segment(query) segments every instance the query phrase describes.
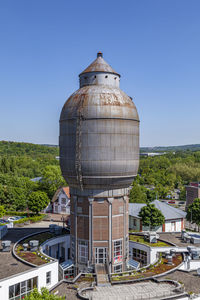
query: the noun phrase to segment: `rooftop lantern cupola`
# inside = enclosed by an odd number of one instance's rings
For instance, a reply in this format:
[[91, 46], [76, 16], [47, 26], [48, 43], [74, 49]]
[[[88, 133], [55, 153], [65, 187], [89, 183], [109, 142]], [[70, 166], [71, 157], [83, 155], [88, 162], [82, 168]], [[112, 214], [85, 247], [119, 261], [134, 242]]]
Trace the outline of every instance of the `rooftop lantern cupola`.
[[88, 85], [107, 85], [117, 87], [119, 87], [120, 75], [103, 59], [103, 55], [102, 51], [97, 53], [97, 58], [79, 75], [80, 79], [80, 87], [82, 87]]

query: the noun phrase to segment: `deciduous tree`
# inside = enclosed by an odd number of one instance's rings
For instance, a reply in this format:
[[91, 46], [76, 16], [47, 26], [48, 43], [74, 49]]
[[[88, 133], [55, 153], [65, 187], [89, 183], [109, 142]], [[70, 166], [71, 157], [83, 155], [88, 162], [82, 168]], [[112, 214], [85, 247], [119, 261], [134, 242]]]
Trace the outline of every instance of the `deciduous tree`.
[[48, 203], [49, 203], [49, 199], [46, 193], [42, 191], [36, 191], [31, 193], [28, 198], [28, 207], [29, 209], [37, 214], [42, 210], [47, 207]]
[[140, 219], [141, 217], [142, 225], [147, 226], [149, 226], [150, 230], [152, 230], [152, 228], [162, 225], [165, 221], [165, 219], [163, 215], [160, 210], [156, 208], [154, 204], [148, 203], [146, 206], [142, 207], [139, 213], [139, 214]]
[[200, 200], [199, 198], [195, 198], [197, 199], [194, 199], [193, 203], [188, 206], [187, 211], [186, 219], [191, 222], [194, 223], [196, 223], [199, 227], [200, 225]]
[[62, 297], [51, 294], [49, 292], [46, 288], [42, 288], [41, 291], [41, 293], [36, 289], [33, 290], [29, 295], [25, 297], [25, 300], [64, 300], [65, 298], [66, 297]]

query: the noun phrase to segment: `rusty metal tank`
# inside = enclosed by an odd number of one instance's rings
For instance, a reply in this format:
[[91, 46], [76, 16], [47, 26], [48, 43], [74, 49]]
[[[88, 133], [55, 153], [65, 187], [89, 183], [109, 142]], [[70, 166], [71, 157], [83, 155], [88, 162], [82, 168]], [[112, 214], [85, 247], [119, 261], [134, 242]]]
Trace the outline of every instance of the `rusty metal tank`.
[[73, 93], [66, 102], [63, 107], [60, 118], [60, 136], [59, 140], [60, 150], [60, 162], [62, 173], [70, 187], [82, 190], [89, 189], [107, 190], [123, 188], [130, 186], [137, 173], [139, 162], [139, 119], [136, 107], [131, 98], [124, 93], [119, 87], [120, 75], [111, 68], [105, 61], [101, 52], [99, 52], [95, 61], [79, 75], [80, 79], [80, 89]]

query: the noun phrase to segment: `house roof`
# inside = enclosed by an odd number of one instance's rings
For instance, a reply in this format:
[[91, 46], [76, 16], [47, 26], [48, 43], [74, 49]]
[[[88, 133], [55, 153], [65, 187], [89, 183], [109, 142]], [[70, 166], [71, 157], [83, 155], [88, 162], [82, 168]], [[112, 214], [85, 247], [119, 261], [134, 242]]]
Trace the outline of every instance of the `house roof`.
[[[155, 205], [156, 208], [160, 210], [165, 218], [165, 220], [176, 219], [181, 219], [186, 217], [186, 212], [171, 206], [169, 204], [162, 202], [158, 200], [154, 200], [154, 201], [150, 202]], [[142, 203], [129, 203], [129, 215], [133, 216], [134, 217], [139, 217], [139, 213], [142, 207], [146, 206], [146, 204]]]
[[32, 182], [40, 182], [42, 179], [42, 177], [38, 177], [30, 179]]
[[65, 193], [69, 199], [70, 197], [70, 191], [69, 187], [64, 187], [62, 188]]
[[61, 187], [63, 188], [59, 188], [55, 193], [52, 199], [52, 202], [55, 202], [57, 199], [60, 192], [62, 191], [66, 194], [69, 199], [70, 199], [70, 192], [69, 187]]

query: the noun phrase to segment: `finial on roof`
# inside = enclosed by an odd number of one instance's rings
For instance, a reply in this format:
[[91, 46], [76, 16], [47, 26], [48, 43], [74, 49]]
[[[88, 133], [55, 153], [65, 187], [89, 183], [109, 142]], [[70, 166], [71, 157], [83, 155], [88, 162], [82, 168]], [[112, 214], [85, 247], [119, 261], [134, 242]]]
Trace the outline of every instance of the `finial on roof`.
[[99, 57], [103, 57], [103, 54], [100, 50], [97, 54], [97, 59]]

